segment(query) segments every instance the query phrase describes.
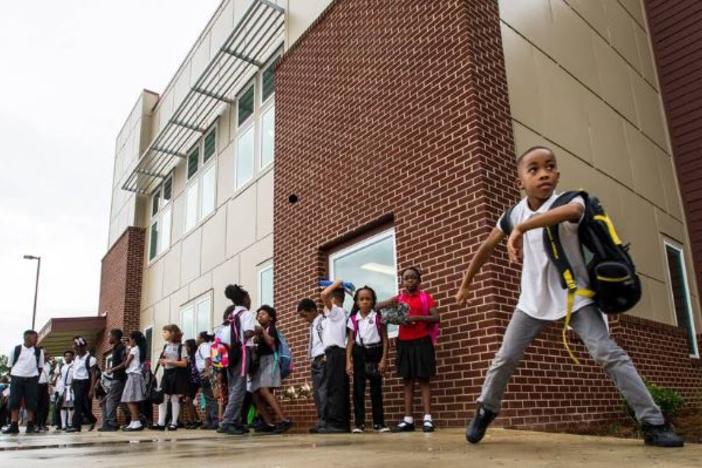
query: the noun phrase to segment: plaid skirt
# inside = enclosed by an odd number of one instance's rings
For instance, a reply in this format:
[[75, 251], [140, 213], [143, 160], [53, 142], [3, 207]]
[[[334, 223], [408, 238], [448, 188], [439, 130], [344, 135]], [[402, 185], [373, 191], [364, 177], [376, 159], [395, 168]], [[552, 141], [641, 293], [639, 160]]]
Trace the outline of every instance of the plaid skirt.
[[121, 400], [122, 403], [138, 403], [146, 400], [146, 396], [145, 381], [143, 375], [140, 373], [129, 373], [122, 395]]

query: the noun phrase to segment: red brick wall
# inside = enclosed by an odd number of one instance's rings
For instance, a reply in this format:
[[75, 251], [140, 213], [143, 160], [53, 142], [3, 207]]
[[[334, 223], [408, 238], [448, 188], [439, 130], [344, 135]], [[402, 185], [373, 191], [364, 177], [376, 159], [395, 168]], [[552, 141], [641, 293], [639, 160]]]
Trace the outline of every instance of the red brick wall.
[[[326, 275], [327, 251], [382, 224], [392, 223], [396, 229], [398, 269], [416, 265], [425, 272], [424, 285], [438, 300], [443, 330], [438, 349], [438, 375], [433, 385], [434, 417], [441, 426], [463, 426], [472, 413], [487, 367], [499, 345], [517, 297], [518, 272], [508, 265], [503, 249], [476, 280], [471, 305], [458, 308], [452, 299], [467, 260], [493, 225], [499, 213], [518, 197], [513, 181], [516, 174], [497, 5], [493, 1], [459, 0], [386, 2], [379, 0], [336, 0], [286, 54], [277, 69], [276, 90], [275, 249], [275, 301], [281, 317], [280, 322], [294, 349], [298, 370], [285, 385], [299, 385], [310, 380], [306, 357], [308, 328], [294, 313], [298, 299], [318, 296], [317, 280]], [[560, 343], [560, 324], [554, 324], [529, 348], [525, 360], [508, 387], [499, 424], [527, 428], [556, 428], [608, 421], [622, 417], [620, 397], [602, 370], [587, 357], [583, 346], [574, 336], [570, 338], [584, 365], [574, 367]], [[680, 389], [697, 406], [702, 378], [697, 360], [689, 360], [684, 333], [676, 328], [625, 316], [612, 323], [612, 335], [630, 352], [643, 375], [660, 384]], [[401, 386], [393, 371], [385, 384], [386, 418], [390, 423], [402, 416]], [[300, 425], [313, 423], [311, 400], [285, 403], [288, 411]], [[296, 205], [288, 202], [291, 193], [300, 197]], [[420, 415], [417, 398], [415, 416]]]
[[[486, 361], [497, 349], [499, 334], [516, 296], [516, 276], [501, 252], [475, 283], [476, 299], [470, 307], [456, 308], [451, 301], [467, 258], [493, 226], [495, 215], [518, 196], [514, 183], [514, 156], [497, 7], [494, 1], [409, 1], [397, 2], [349, 0], [335, 2], [283, 59], [276, 77], [275, 265], [276, 299], [302, 371], [307, 347], [306, 326], [294, 317], [296, 302], [304, 296], [318, 297], [317, 280], [326, 274], [325, 249], [381, 222], [392, 220], [396, 230], [398, 268], [416, 265], [424, 272], [424, 286], [439, 301], [443, 335], [438, 350], [439, 367], [434, 389], [434, 416], [443, 424], [462, 425], [470, 414]], [[385, 389], [388, 422], [402, 416], [401, 384], [395, 376], [386, 380]], [[311, 405], [300, 403], [287, 405], [295, 418], [311, 422]], [[290, 382], [298, 385], [309, 378], [303, 371]], [[298, 204], [288, 204], [289, 194], [299, 195]]]
[[[130, 226], [112, 246], [102, 260], [100, 293], [98, 314], [106, 316], [106, 328], [98, 337], [97, 342], [94, 347], [95, 353], [99, 360], [100, 366], [104, 368], [104, 354], [111, 349], [108, 340], [109, 329], [118, 328], [126, 334], [139, 329], [140, 307], [145, 241], [145, 229]], [[97, 416], [100, 412], [95, 401], [93, 410]], [[93, 342], [89, 345], [93, 349]]]
[[698, 290], [702, 290], [702, 199], [702, 160], [699, 155], [702, 150], [702, 65], [702, 3], [697, 0], [683, 0], [674, 2], [662, 0], [646, 0], [646, 6], [662, 95], [670, 132], [674, 158], [688, 225], [691, 249], [697, 273]]

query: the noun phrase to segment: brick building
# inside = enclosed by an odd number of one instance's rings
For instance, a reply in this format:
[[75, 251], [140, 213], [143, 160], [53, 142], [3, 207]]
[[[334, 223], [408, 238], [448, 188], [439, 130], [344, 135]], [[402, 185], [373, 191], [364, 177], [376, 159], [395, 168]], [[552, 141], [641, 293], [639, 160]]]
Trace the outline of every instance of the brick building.
[[[552, 146], [559, 157], [562, 189], [583, 188], [598, 195], [631, 246], [644, 283], [644, 298], [632, 312], [610, 320], [610, 329], [648, 380], [680, 390], [690, 404], [701, 405], [702, 369], [698, 351], [702, 328], [692, 243], [699, 230], [691, 159], [699, 133], [674, 114], [696, 115], [676, 100], [692, 84], [680, 84], [674, 47], [666, 42], [671, 24], [695, 28], [694, 22], [675, 22], [656, 0], [542, 0], [522, 1], [452, 0], [390, 2], [379, 0], [223, 0], [164, 92], [143, 91], [117, 138], [108, 252], [104, 259], [99, 310], [103, 327], [141, 328], [152, 341], [152, 357], [161, 347], [159, 329], [167, 323], [179, 323], [188, 338], [220, 321], [226, 284], [239, 282], [249, 289], [255, 306], [272, 302], [279, 311], [281, 325], [294, 349], [298, 370], [285, 384], [299, 386], [310, 380], [305, 368], [308, 332], [294, 314], [301, 297], [318, 297], [318, 279], [338, 276], [374, 287], [382, 297], [395, 293], [400, 269], [417, 265], [424, 273], [424, 285], [438, 301], [442, 323], [433, 414], [439, 426], [462, 426], [469, 417], [490, 360], [497, 348], [518, 296], [518, 271], [508, 263], [504, 250], [481, 272], [470, 305], [458, 308], [452, 299], [469, 258], [504, 209], [517, 199], [514, 155], [535, 144]], [[575, 336], [570, 337], [583, 366], [574, 366], [559, 343], [560, 325], [554, 324], [535, 342], [508, 388], [500, 423], [514, 427], [551, 428], [598, 423], [622, 417], [619, 397], [603, 371], [590, 360]], [[385, 385], [386, 417], [390, 422], [401, 416], [401, 385], [392, 372]], [[297, 423], [311, 423], [311, 400], [300, 399], [284, 403]]]

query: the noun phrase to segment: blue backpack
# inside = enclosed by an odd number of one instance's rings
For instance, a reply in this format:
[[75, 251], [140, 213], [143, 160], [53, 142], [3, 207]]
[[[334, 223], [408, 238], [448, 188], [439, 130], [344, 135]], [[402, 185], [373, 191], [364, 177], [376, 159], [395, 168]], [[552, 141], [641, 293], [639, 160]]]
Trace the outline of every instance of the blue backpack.
[[281, 375], [281, 379], [285, 379], [293, 372], [294, 368], [293, 358], [291, 350], [285, 336], [280, 331], [276, 330], [278, 338], [278, 342], [277, 349], [275, 353], [275, 358], [280, 368]]

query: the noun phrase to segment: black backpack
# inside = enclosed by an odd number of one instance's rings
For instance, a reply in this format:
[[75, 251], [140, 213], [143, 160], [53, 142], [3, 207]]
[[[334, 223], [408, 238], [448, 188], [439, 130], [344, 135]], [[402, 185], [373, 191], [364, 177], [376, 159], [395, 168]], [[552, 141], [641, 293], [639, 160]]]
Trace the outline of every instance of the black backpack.
[[[565, 253], [560, 238], [558, 225], [544, 227], [544, 248], [550, 260], [558, 269], [562, 287], [568, 291], [568, 306], [563, 334], [564, 343], [571, 357], [577, 362], [567, 344], [566, 335], [575, 295], [592, 297], [600, 310], [607, 314], [617, 314], [628, 311], [638, 303], [642, 293], [640, 280], [633, 261], [629, 253], [629, 244], [623, 244], [618, 236], [611, 220], [596, 197], [590, 197], [585, 191], [571, 191], [560, 194], [549, 209], [566, 205], [579, 195], [585, 201], [585, 211], [578, 230], [581, 249], [587, 268], [591, 290], [578, 289], [572, 269]], [[510, 235], [512, 228], [510, 216], [514, 206], [505, 212], [500, 222], [500, 227], [505, 234]]]

